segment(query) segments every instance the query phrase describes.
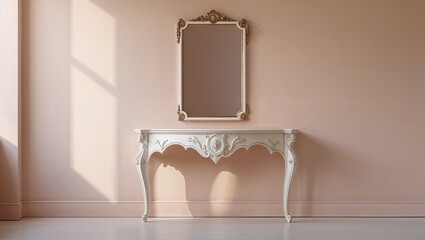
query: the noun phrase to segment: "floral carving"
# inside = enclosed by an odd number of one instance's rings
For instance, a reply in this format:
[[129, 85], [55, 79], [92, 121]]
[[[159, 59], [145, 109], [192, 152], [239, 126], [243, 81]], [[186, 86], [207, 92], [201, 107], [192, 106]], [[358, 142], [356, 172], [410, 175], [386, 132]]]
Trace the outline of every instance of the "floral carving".
[[215, 151], [217, 152], [218, 151], [222, 148], [222, 143], [218, 140], [213, 140], [211, 144], [211, 148]]
[[[294, 144], [296, 139], [295, 136], [295, 134], [291, 133], [289, 134], [286, 135], [286, 136], [288, 143], [288, 149], [291, 154], [294, 161], [295, 165], [297, 164], [297, 160], [294, 148]], [[292, 163], [292, 161], [289, 162]]]
[[207, 136], [207, 143], [206, 141], [207, 148], [211, 157], [215, 162], [219, 160], [222, 156], [225, 149], [225, 141], [224, 137], [215, 134], [213, 135]]
[[[226, 144], [226, 148], [225, 153], [228, 154], [234, 150], [237, 145], [237, 144], [242, 143], [245, 141], [245, 138], [241, 138], [240, 136], [236, 136], [238, 137], [234, 139], [230, 145], [228, 144]], [[225, 135], [225, 140], [227, 140], [227, 135]]]
[[270, 139], [267, 140], [270, 142], [271, 146], [271, 150], [277, 149], [276, 148], [276, 146], [280, 144], [280, 141], [278, 140], [274, 141]]
[[241, 119], [244, 120], [249, 120], [250, 109], [249, 105], [246, 105], [245, 113], [244, 111], [240, 116]]
[[[248, 43], [249, 30], [248, 26], [248, 22], [245, 18], [239, 21], [233, 19], [225, 15], [214, 10], [212, 10], [206, 14], [190, 20], [190, 21], [199, 22], [209, 22], [214, 24], [218, 22], [237, 22], [239, 28], [245, 29], [246, 43]], [[180, 43], [182, 31], [181, 29], [185, 27], [186, 25], [186, 21], [180, 18], [177, 24], [177, 43]]]
[[199, 146], [199, 147], [205, 154], [209, 154], [208, 153], [206, 146], [201, 144], [200, 140], [195, 136], [191, 137], [188, 140], [188, 141], [193, 143], [195, 145]]
[[199, 21], [204, 22], [208, 21], [212, 23], [215, 23], [219, 21], [228, 21], [226, 22], [232, 21], [236, 21], [214, 10], [212, 10], [205, 15], [203, 15], [191, 20], [192, 21]]
[[158, 138], [156, 142], [160, 147], [161, 151], [164, 150], [165, 146], [165, 145], [168, 141], [169, 140], [165, 140], [161, 143], [159, 139]]
[[177, 43], [180, 43], [181, 33], [181, 28], [185, 27], [186, 23], [183, 19], [180, 18], [178, 23], [177, 24]]
[[179, 104], [178, 107], [178, 111], [177, 109], [178, 119], [179, 121], [183, 121], [186, 117], [185, 115], [181, 110], [181, 108]]
[[139, 149], [136, 155], [135, 162], [136, 165], [140, 165], [140, 163], [144, 164], [146, 160], [146, 158], [143, 158], [144, 155], [146, 151], [147, 147], [147, 141], [146, 134], [140, 133], [138, 133], [137, 141], [139, 144]]

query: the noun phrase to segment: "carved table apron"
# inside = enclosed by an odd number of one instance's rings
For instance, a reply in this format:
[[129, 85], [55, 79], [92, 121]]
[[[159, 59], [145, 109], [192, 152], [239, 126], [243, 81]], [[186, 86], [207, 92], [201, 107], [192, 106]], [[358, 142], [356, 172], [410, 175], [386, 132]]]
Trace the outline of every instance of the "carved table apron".
[[163, 153], [168, 146], [179, 145], [185, 148], [192, 148], [199, 154], [205, 158], [209, 158], [216, 163], [223, 157], [228, 157], [241, 148], [247, 149], [254, 145], [262, 145], [271, 153], [277, 152], [281, 154], [285, 161], [284, 189], [283, 190], [283, 207], [286, 220], [291, 223], [291, 217], [288, 211], [288, 198], [291, 181], [297, 164], [294, 148], [296, 130], [292, 129], [274, 130], [252, 130], [214, 129], [206, 130], [202, 129], [190, 130], [157, 130], [135, 129], [135, 131], [138, 135], [137, 140], [139, 144], [139, 150], [137, 154], [135, 163], [137, 168], [137, 172], [141, 182], [144, 199], [144, 212], [143, 219], [146, 223], [149, 215], [150, 203], [150, 196], [148, 172], [148, 162], [151, 155], [156, 152]]

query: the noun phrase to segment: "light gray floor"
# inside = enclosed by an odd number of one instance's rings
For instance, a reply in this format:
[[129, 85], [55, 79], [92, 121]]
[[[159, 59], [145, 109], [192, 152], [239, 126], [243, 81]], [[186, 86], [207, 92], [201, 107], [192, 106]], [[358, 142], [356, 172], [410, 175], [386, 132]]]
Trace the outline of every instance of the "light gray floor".
[[192, 239], [208, 240], [213, 239], [245, 239], [261, 240], [274, 239], [302, 239], [331, 240], [370, 239], [425, 240], [425, 218], [295, 218], [291, 224], [285, 223], [283, 218], [205, 218], [168, 219], [160, 218], [152, 219], [147, 223], [143, 223], [141, 219], [135, 218], [29, 218], [18, 221], [0, 221], [0, 240], [14, 239], [25, 240], [45, 240], [56, 239], [65, 240], [69, 239], [84, 240], [92, 239], [113, 240], [150, 239], [148, 240], [163, 239], [169, 240]]

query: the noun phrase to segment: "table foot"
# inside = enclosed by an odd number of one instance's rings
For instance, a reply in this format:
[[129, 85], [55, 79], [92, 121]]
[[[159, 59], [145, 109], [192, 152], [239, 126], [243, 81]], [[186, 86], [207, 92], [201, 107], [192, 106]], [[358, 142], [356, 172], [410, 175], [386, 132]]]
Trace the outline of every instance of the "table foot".
[[293, 220], [292, 219], [291, 215], [286, 215], [288, 216], [285, 216], [287, 222], [289, 223]]

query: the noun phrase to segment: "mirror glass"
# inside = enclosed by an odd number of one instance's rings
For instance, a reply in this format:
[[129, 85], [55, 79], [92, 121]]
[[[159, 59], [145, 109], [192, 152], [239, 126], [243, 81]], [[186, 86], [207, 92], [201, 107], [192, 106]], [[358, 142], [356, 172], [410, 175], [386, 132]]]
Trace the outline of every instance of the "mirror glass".
[[[213, 22], [209, 21], [212, 17], [204, 16], [208, 21], [197, 21], [193, 20], [189, 21], [180, 20], [178, 26], [182, 26], [178, 31], [178, 39], [180, 46], [180, 103], [178, 109], [179, 120], [247, 120], [247, 110], [245, 96], [245, 56], [246, 34], [247, 28], [241, 27], [241, 21], [217, 21]], [[216, 19], [225, 18], [217, 13]]]

